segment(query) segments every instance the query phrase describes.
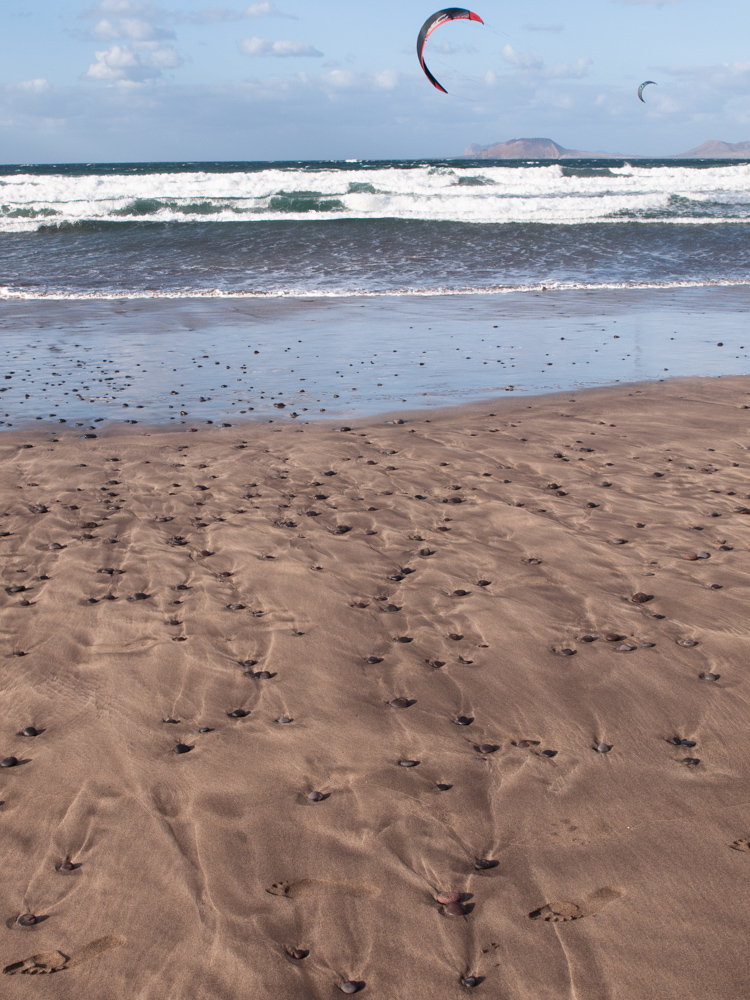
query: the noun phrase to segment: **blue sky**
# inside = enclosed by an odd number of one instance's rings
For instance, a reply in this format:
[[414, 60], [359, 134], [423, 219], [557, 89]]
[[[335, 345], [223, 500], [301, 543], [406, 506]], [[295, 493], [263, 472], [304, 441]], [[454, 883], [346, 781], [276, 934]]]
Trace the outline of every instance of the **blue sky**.
[[[4, 0], [0, 14], [0, 162], [440, 157], [460, 153], [470, 142], [489, 143], [517, 137], [548, 136], [566, 147], [649, 155], [679, 153], [712, 137], [734, 142], [750, 139], [750, 3], [742, 0], [588, 0], [526, 0], [514, 3], [474, 0], [472, 7], [487, 23], [454, 22], [438, 29], [427, 43], [426, 62], [451, 94], [440, 94], [424, 79], [416, 59], [415, 40], [422, 23], [439, 5], [419, 0], [273, 0], [212, 4], [210, 0], [98, 0]], [[647, 78], [659, 84], [646, 90], [646, 106], [636, 99], [637, 85]]]

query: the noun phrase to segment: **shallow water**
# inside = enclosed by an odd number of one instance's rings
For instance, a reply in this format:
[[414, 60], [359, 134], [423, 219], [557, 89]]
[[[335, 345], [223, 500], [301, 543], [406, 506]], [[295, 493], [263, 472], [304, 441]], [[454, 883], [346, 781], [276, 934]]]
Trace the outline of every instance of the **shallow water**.
[[750, 287], [650, 290], [518, 292], [504, 295], [361, 297], [294, 299], [228, 299], [32, 301], [0, 301], [0, 338], [4, 379], [0, 380], [0, 427], [7, 428], [38, 420], [65, 420], [85, 427], [102, 421], [187, 424], [256, 418], [280, 420], [361, 415], [456, 404], [512, 392], [531, 394], [677, 376], [739, 374], [750, 372]]

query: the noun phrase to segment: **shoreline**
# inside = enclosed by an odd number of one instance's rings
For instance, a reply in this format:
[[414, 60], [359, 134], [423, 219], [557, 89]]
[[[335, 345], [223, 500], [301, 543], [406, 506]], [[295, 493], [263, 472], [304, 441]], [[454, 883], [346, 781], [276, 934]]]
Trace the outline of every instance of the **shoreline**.
[[28, 996], [27, 972], [51, 973], [55, 1000], [107, 994], [120, 1000], [156, 1000], [169, 982], [170, 995], [200, 999], [333, 997], [350, 981], [372, 997], [460, 1000], [473, 976], [488, 997], [640, 1000], [697, 993], [709, 1000], [742, 995], [747, 963], [721, 959], [743, 951], [750, 904], [743, 889], [750, 857], [746, 807], [750, 629], [747, 616], [750, 509], [750, 375], [640, 383], [408, 413], [325, 422], [184, 429], [131, 427], [92, 438], [39, 426], [0, 434], [0, 578], [3, 759], [0, 812], [6, 846], [4, 926], [0, 926], [0, 965], [7, 1000]]
[[12, 375], [0, 383], [0, 428], [42, 418], [92, 423], [116, 418], [169, 425], [184, 420], [236, 421], [251, 414], [269, 417], [296, 412], [299, 419], [354, 419], [402, 409], [427, 409], [490, 398], [502, 391], [537, 394], [665, 377], [735, 375], [750, 371], [750, 345], [746, 330], [750, 287], [650, 291], [522, 293], [514, 296], [426, 297], [304, 301], [152, 300], [129, 302], [0, 302], [4, 368]]
[[[423, 423], [461, 422], [476, 419], [490, 409], [500, 416], [506, 411], [536, 410], [539, 404], [560, 405], [567, 401], [594, 403], [622, 390], [629, 395], [640, 394], [653, 387], [664, 386], [678, 394], [717, 382], [735, 380], [741, 384], [746, 378], [750, 387], [750, 375], [726, 375], [712, 376], [682, 376], [552, 390], [527, 395], [520, 391], [420, 409], [406, 406], [376, 413], [330, 415], [294, 420], [281, 413], [270, 419], [264, 414], [245, 417], [231, 424], [212, 422], [183, 421], [180, 425], [134, 421], [133, 425], [106, 420], [98, 425], [89, 426], [82, 422], [75, 424], [33, 420], [18, 426], [0, 427], [0, 443], [7, 439], [47, 440], [53, 443], [69, 443], [79, 439], [107, 441], [143, 437], [173, 436], [200, 432], [226, 441], [229, 436], [266, 430], [272, 433], [284, 430], [317, 430], [337, 433], [342, 431], [341, 421], [346, 419], [352, 424], [362, 424], [368, 427]], [[348, 431], [358, 432], [356, 426], [347, 426]]]

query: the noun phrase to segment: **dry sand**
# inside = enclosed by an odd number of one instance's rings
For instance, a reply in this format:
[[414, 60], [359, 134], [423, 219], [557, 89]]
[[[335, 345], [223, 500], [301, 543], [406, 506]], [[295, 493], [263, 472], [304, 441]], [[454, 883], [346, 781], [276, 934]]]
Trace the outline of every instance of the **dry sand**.
[[367, 418], [344, 429], [287, 422], [207, 430], [104, 432], [97, 438], [43, 428], [1, 436], [2, 684], [0, 756], [19, 762], [0, 771], [2, 845], [1, 996], [69, 1000], [275, 1000], [336, 997], [344, 983], [386, 1000], [446, 1000], [471, 994], [504, 1000], [727, 1000], [747, 995], [750, 898], [748, 576], [750, 379], [739, 377], [620, 387], [412, 415], [402, 424]]

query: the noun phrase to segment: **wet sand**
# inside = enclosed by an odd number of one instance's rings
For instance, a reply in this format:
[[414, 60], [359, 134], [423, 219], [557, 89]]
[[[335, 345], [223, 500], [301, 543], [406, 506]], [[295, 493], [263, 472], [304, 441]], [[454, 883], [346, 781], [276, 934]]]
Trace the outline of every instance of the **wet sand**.
[[348, 421], [400, 409], [426, 409], [475, 402], [504, 393], [533, 395], [670, 377], [742, 375], [750, 372], [749, 286], [554, 290], [500, 294], [295, 298], [0, 300], [0, 429], [53, 420], [91, 429], [107, 421], [121, 425], [219, 423], [255, 418], [307, 421], [334, 418]]
[[669, 381], [480, 404], [449, 410], [303, 426], [294, 422], [93, 431], [43, 425], [0, 436], [1, 665], [0, 819], [3, 849], [2, 997], [109, 1000], [308, 1000], [358, 991], [372, 997], [441, 1000], [473, 994], [505, 1000], [648, 1000], [682, 997], [725, 1000], [747, 991], [750, 851], [747, 675], [750, 377]]

